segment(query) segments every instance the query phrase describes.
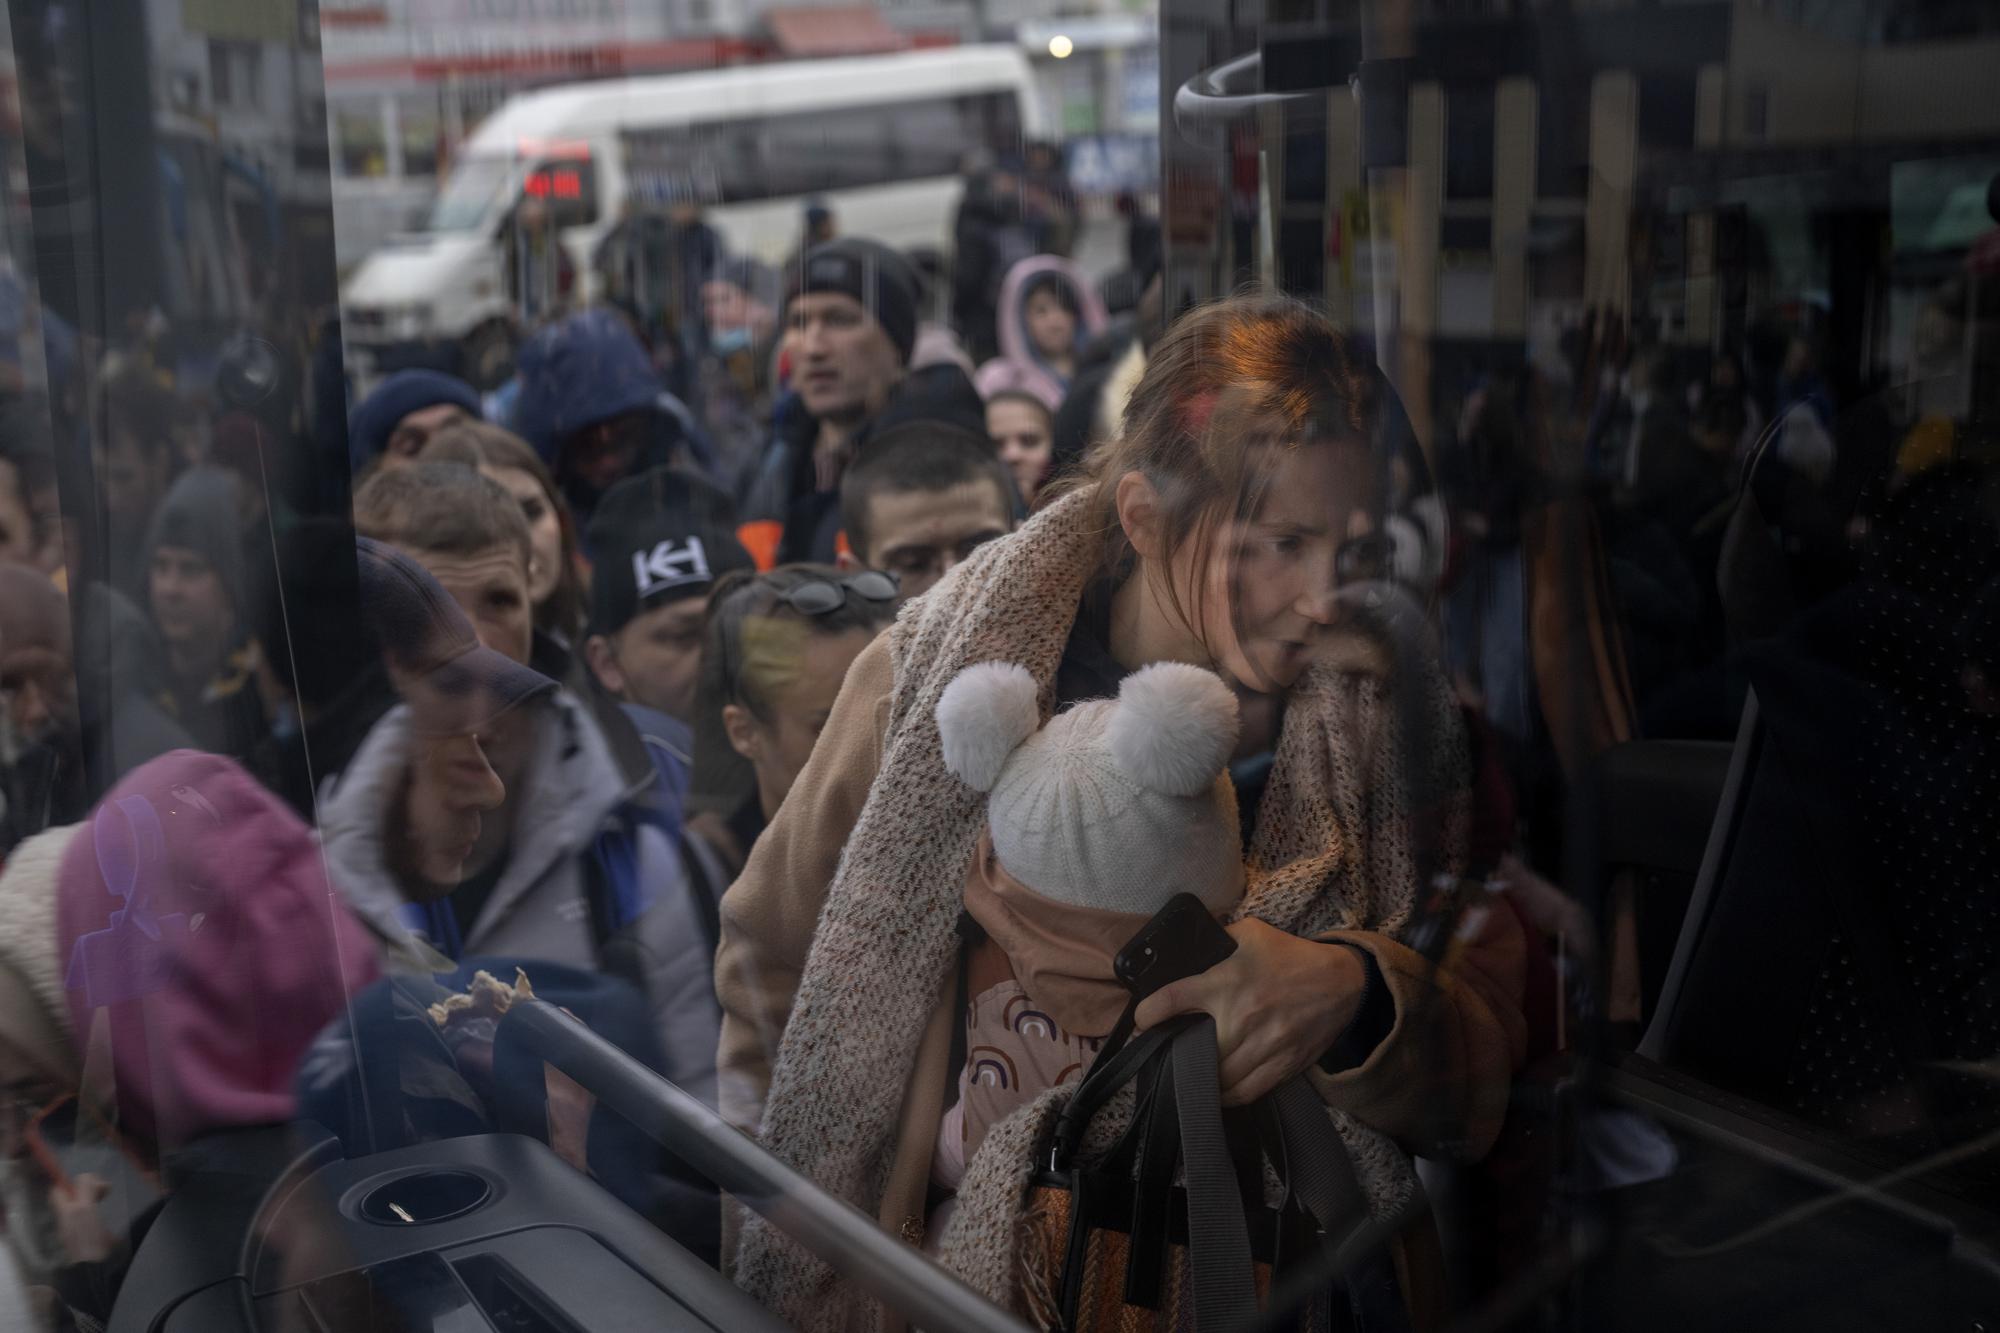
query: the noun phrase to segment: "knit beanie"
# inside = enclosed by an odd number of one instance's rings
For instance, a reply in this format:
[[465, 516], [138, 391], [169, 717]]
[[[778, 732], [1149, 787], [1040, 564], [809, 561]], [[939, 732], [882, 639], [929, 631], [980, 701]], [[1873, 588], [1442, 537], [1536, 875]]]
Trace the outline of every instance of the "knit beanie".
[[410, 413], [445, 404], [456, 405], [475, 418], [482, 415], [480, 395], [468, 383], [451, 375], [427, 369], [411, 369], [389, 375], [355, 407], [350, 417], [349, 440], [351, 465], [357, 469], [383, 452], [397, 425]]
[[1020, 362], [997, 356], [982, 365], [974, 377], [974, 384], [982, 399], [989, 403], [997, 398], [1006, 397], [1026, 398], [1042, 407], [1053, 418], [1062, 406], [1063, 396], [1049, 377]]
[[775, 309], [780, 303], [782, 288], [779, 274], [768, 266], [747, 257], [731, 257], [718, 264], [713, 273], [713, 280], [733, 286], [750, 298]]
[[988, 661], [965, 669], [943, 691], [936, 709], [945, 765], [969, 786], [988, 793], [988, 824], [999, 867], [1036, 893], [1057, 902], [1150, 917], [1178, 892], [1191, 892], [1216, 913], [1236, 905], [1244, 884], [1236, 799], [1224, 768], [1238, 736], [1237, 700], [1212, 672], [1180, 663], [1156, 663], [1126, 678], [1116, 699], [1079, 703], [1038, 729], [1037, 685], [1023, 666]]
[[244, 575], [238, 485], [235, 475], [215, 466], [198, 466], [187, 471], [173, 484], [155, 511], [146, 544], [148, 563], [160, 547], [169, 546], [195, 552], [212, 567], [239, 616], [249, 613], [244, 596]]
[[594, 560], [591, 584], [590, 631], [595, 634], [615, 634], [642, 611], [693, 596], [706, 596], [718, 578], [733, 570], [754, 568], [754, 561], [734, 532], [734, 509], [727, 495], [698, 475], [676, 469], [657, 468], [617, 484], [601, 501], [588, 530], [587, 543]]
[[52, 828], [22, 842], [10, 853], [0, 880], [0, 1043], [25, 1056], [54, 1081], [73, 1084], [78, 1064], [71, 1042], [71, 1021], [64, 991], [56, 927], [59, 872], [64, 855], [80, 824]]
[[810, 251], [802, 262], [800, 293], [833, 292], [850, 296], [870, 312], [896, 349], [901, 362], [907, 366], [916, 341], [919, 283], [915, 271], [903, 256], [883, 244], [868, 239], [848, 237], [829, 242]]
[[54, 933], [76, 1050], [82, 1055], [101, 1021], [109, 1038], [108, 1068], [122, 1125], [167, 1150], [214, 1130], [287, 1123], [295, 1107], [294, 1078], [308, 1048], [354, 993], [378, 976], [377, 946], [331, 885], [313, 829], [230, 760], [182, 749], [128, 772], [105, 796], [85, 829], [65, 848], [57, 878]]

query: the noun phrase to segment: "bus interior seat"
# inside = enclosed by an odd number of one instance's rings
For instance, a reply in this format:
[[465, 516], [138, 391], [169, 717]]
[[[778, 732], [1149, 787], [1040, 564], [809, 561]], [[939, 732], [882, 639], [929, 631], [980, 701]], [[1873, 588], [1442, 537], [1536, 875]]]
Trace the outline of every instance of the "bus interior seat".
[[1941, 1155], [1991, 1131], [1995, 1085], [1939, 1068], [1937, 1034], [1967, 1030], [1946, 1012], [1953, 1006], [1912, 981], [1963, 945], [1953, 934], [1974, 930], [1978, 890], [1956, 882], [1939, 891], [1956, 905], [1937, 913], [1927, 942], [1895, 927], [1907, 876], [1883, 873], [1866, 811], [1869, 772], [1885, 752], [1867, 742], [1863, 718], [1897, 715], [1851, 666], [1793, 650], [1762, 655], [1712, 831], [1657, 1009], [1636, 1054], [1613, 1059], [1604, 1080], [1613, 1101], [1645, 1113], [1672, 1136], [1679, 1167], [1666, 1178], [1610, 1193], [1614, 1238], [1589, 1287], [1599, 1315], [1622, 1329], [1677, 1329], [1730, 1310], [1730, 1323], [1789, 1329], [2000, 1326], [2000, 1269], [1993, 1151]]
[[1613, 881], [1623, 872], [1634, 876], [1633, 900], [1643, 1018], [1652, 1016], [1683, 924], [1724, 787], [1732, 753], [1731, 744], [1712, 741], [1644, 740], [1623, 743], [1606, 751], [1596, 762], [1593, 779], [1598, 805], [1595, 831], [1601, 902], [1608, 902]]

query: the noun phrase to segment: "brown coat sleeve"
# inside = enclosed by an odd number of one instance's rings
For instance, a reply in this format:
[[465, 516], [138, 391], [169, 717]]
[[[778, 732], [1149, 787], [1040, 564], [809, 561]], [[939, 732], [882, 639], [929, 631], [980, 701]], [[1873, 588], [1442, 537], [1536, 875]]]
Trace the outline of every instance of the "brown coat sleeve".
[[893, 683], [893, 668], [886, 632], [855, 658], [812, 755], [773, 820], [755, 844], [742, 873], [722, 898], [715, 988], [723, 1010], [718, 1063], [719, 1111], [729, 1122], [753, 1135], [757, 1130], [778, 1044], [789, 1016], [816, 926], [842, 851], [877, 773]]
[[1348, 1111], [1416, 1153], [1476, 1161], [1493, 1146], [1505, 1115], [1513, 1074], [1525, 1058], [1526, 1026], [1522, 1006], [1526, 947], [1517, 916], [1501, 904], [1484, 910], [1477, 929], [1434, 975], [1422, 956], [1382, 934], [1361, 931], [1338, 932], [1328, 936], [1366, 949], [1374, 958], [1395, 1003], [1395, 1023], [1367, 1061], [1336, 1076], [1312, 1070], [1308, 1075], [1328, 1104]]

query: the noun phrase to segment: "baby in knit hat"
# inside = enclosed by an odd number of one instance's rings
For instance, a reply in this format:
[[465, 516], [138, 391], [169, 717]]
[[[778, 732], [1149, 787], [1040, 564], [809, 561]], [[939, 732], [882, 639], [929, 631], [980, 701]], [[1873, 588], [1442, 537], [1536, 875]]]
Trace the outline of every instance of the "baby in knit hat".
[[988, 794], [988, 824], [968, 875], [964, 907], [985, 937], [970, 947], [966, 962], [966, 1056], [956, 1104], [944, 1121], [933, 1170], [940, 1185], [954, 1190], [989, 1128], [1046, 1088], [1059, 1085], [1087, 1066], [1127, 1005], [1129, 995], [1112, 970], [1117, 953], [1176, 893], [1191, 892], [1218, 918], [1233, 910], [1245, 892], [1236, 798], [1225, 768], [1238, 736], [1237, 700], [1214, 673], [1179, 663], [1157, 663], [1125, 678], [1117, 698], [1082, 702], [1041, 725], [1035, 680], [1018, 664], [982, 663], [962, 671], [941, 694], [937, 711], [945, 763], [963, 782]]

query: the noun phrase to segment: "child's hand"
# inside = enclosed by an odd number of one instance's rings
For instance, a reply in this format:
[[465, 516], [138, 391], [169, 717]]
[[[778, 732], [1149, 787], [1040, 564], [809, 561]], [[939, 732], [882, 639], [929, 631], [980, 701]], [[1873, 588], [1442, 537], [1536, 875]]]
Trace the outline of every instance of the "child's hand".
[[1227, 927], [1239, 947], [1229, 958], [1200, 974], [1168, 984], [1145, 1000], [1135, 1013], [1135, 1026], [1143, 1031], [1181, 1013], [1206, 1012], [1216, 1021], [1223, 1104], [1236, 1106], [1253, 1102], [1314, 1064], [1344, 1032], [1358, 1009], [1366, 978], [1364, 966], [1351, 948], [1298, 938], [1252, 917]]
[[118, 1245], [118, 1238], [104, 1224], [97, 1206], [111, 1191], [108, 1182], [93, 1173], [81, 1173], [67, 1185], [57, 1185], [51, 1191], [51, 1201], [56, 1218], [58, 1237], [69, 1263], [94, 1263], [106, 1259]]

